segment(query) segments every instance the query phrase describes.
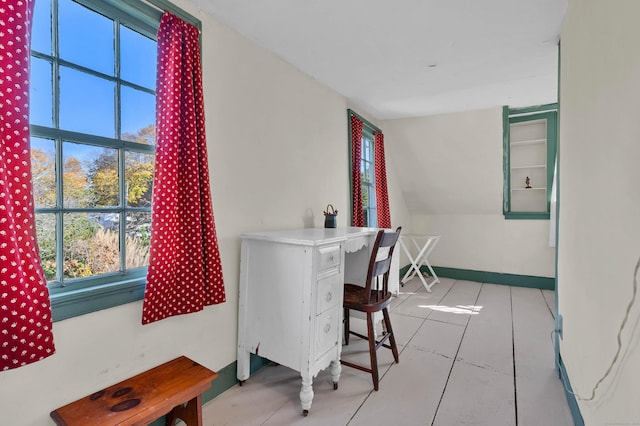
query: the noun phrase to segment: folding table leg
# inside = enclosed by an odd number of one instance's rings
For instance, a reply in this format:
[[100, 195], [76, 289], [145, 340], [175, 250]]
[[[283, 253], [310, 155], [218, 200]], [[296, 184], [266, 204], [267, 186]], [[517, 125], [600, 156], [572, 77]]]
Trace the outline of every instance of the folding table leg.
[[[401, 235], [399, 240], [402, 248], [409, 259], [411, 263], [411, 265], [401, 280], [401, 284], [403, 285], [417, 275], [421, 281], [426, 291], [430, 292], [433, 285], [440, 282], [432, 267], [428, 261], [428, 257], [431, 252], [439, 240], [440, 236], [428, 236], [422, 248], [418, 243], [416, 236], [403, 236]], [[433, 278], [432, 282], [428, 283], [420, 269], [422, 265], [426, 265]], [[414, 258], [411, 254], [411, 252], [405, 243], [405, 238], [410, 238], [413, 245], [418, 253]]]

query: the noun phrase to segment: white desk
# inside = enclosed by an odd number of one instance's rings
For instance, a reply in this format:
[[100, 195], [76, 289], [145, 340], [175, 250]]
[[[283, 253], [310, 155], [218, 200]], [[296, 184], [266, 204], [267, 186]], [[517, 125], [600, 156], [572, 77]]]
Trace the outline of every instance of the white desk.
[[[433, 285], [440, 282], [428, 260], [429, 255], [440, 239], [440, 236], [414, 235], [409, 234], [405, 235], [401, 234], [399, 240], [401, 246], [411, 262], [411, 266], [407, 271], [401, 281], [403, 285], [417, 274], [426, 290], [430, 292]], [[433, 278], [429, 284], [420, 270], [421, 265], [426, 265]]]
[[[239, 299], [237, 379], [243, 382], [250, 377], [250, 352], [300, 372], [302, 380], [300, 397], [303, 413], [307, 414], [313, 399], [312, 380], [319, 372], [330, 366], [335, 389], [341, 372], [340, 357], [342, 345], [343, 285], [346, 276], [350, 283], [364, 284], [371, 250], [378, 228], [316, 228], [242, 234]], [[395, 273], [391, 274], [390, 287], [398, 291], [398, 261], [395, 255]]]

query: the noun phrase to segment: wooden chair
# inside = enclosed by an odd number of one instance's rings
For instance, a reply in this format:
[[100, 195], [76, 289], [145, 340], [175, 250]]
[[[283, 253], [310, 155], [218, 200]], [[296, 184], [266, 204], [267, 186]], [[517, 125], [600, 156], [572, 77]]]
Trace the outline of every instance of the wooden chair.
[[[388, 288], [389, 275], [392, 255], [402, 227], [398, 227], [395, 232], [379, 231], [372, 250], [368, 268], [366, 286], [361, 286], [348, 283], [344, 283], [344, 328], [345, 344], [348, 345], [350, 333], [369, 341], [370, 363], [369, 367], [342, 360], [342, 364], [372, 374], [374, 388], [377, 392], [379, 385], [379, 378], [376, 352], [378, 348], [382, 346], [392, 351], [395, 362], [399, 362], [398, 351], [387, 308], [392, 295]], [[350, 330], [349, 311], [354, 310], [366, 313], [367, 331], [367, 336], [358, 333]], [[373, 313], [382, 311], [385, 331], [380, 340], [376, 340], [373, 318]], [[388, 248], [388, 253], [384, 256], [382, 248]]]

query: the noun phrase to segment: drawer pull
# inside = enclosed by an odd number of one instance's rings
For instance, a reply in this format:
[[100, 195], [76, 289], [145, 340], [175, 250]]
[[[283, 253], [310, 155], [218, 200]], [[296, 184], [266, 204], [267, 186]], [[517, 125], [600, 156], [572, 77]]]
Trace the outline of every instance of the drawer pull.
[[324, 328], [325, 335], [326, 334], [328, 334], [330, 332], [331, 328], [331, 324], [327, 323]]
[[330, 293], [327, 293], [325, 298], [326, 302], [330, 302], [332, 299], [332, 293], [328, 292]]
[[339, 244], [334, 246], [324, 247], [318, 249], [319, 257], [319, 270], [322, 271], [335, 267], [340, 265], [341, 259], [341, 249]]

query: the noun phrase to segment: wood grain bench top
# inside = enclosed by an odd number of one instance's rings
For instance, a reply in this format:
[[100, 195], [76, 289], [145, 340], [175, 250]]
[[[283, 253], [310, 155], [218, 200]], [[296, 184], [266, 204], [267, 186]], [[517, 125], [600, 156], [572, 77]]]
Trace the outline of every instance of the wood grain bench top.
[[[217, 374], [184, 356], [175, 359], [57, 409], [51, 412], [51, 418], [60, 426], [87, 425], [145, 425], [170, 412], [175, 408], [196, 398], [192, 405], [201, 404], [201, 394], [210, 387]], [[192, 408], [197, 411], [201, 422], [201, 406]]]

